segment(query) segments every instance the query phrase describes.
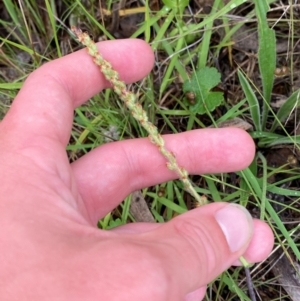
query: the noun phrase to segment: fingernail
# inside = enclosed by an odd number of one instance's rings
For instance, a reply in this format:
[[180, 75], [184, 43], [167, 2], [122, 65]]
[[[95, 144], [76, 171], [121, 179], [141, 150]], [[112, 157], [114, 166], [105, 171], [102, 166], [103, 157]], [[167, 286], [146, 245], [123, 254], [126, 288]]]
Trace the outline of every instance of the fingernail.
[[251, 216], [249, 212], [242, 206], [235, 204], [230, 204], [219, 210], [215, 215], [215, 218], [220, 226], [223, 232], [226, 239], [231, 252], [235, 252], [247, 244], [248, 244], [252, 236], [253, 230], [253, 221]]

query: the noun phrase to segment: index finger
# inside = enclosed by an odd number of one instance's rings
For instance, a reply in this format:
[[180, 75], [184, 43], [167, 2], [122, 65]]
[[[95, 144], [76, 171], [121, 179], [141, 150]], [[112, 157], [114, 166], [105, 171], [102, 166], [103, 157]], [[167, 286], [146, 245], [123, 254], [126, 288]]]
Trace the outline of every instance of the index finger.
[[[80, 105], [104, 88], [110, 86], [104, 78], [99, 69], [93, 62], [92, 58], [88, 55], [85, 49], [79, 51], [53, 61], [44, 65], [32, 73], [25, 82], [23, 87], [15, 99], [11, 108], [0, 126], [16, 133], [22, 132], [21, 140], [30, 141], [31, 138], [36, 136], [54, 139], [66, 145], [68, 141], [72, 124], [74, 108]], [[135, 39], [128, 40], [108, 41], [99, 43], [98, 48], [104, 58], [111, 62], [113, 68], [119, 72], [121, 79], [127, 83], [134, 82], [146, 76], [153, 66], [154, 58], [152, 50], [145, 42]]]

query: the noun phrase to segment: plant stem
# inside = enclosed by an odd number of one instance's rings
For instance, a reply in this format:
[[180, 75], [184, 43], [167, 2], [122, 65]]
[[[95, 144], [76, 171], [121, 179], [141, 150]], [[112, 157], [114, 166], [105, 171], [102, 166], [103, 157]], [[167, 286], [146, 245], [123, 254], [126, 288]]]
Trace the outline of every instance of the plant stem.
[[251, 275], [250, 272], [249, 267], [245, 267], [246, 280], [248, 288], [248, 290], [251, 301], [255, 301], [257, 300], [255, 294], [254, 288]]

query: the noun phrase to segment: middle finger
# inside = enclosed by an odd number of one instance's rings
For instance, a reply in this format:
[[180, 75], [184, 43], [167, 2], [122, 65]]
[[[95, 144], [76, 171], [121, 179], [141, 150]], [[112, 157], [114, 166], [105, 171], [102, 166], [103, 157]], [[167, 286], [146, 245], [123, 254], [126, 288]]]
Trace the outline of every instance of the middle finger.
[[[159, 152], [156, 146], [147, 139], [135, 139], [103, 145], [73, 163], [72, 167], [79, 190], [89, 214], [94, 222], [105, 215], [114, 208], [129, 194], [133, 191], [177, 178], [177, 175], [166, 167], [166, 160]], [[251, 137], [244, 131], [234, 128], [225, 128], [223, 129], [210, 129], [196, 130], [180, 134], [164, 136], [166, 148], [174, 153], [179, 165], [187, 169], [189, 173], [194, 174], [228, 172], [240, 170], [249, 165], [253, 159], [255, 148]]]

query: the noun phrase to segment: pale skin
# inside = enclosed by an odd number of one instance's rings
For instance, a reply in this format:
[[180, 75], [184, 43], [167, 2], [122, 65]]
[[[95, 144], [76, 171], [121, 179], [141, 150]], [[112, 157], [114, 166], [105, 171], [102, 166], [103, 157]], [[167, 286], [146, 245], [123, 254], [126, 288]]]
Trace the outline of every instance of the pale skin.
[[[70, 165], [65, 151], [70, 135], [74, 109], [108, 85], [84, 49], [68, 56], [44, 65], [29, 76], [5, 118], [0, 124], [0, 196], [0, 290], [1, 300], [44, 300], [89, 300], [162, 300], [199, 300], [204, 296], [206, 285], [228, 267], [239, 262], [238, 258], [243, 255], [249, 262], [257, 262], [265, 259], [273, 247], [273, 235], [269, 227], [261, 221], [254, 220], [248, 239], [238, 250], [231, 252], [221, 229], [215, 218], [215, 213], [229, 204], [219, 202], [198, 208], [180, 216], [165, 224], [132, 224], [109, 231], [102, 231], [96, 228], [97, 220], [103, 217], [116, 206], [132, 191], [177, 178], [174, 174], [166, 168], [165, 160], [155, 147], [145, 138], [112, 143], [100, 147]], [[252, 139], [242, 130], [230, 128], [197, 130], [176, 135], [164, 136], [167, 148], [175, 154], [180, 165], [185, 167], [191, 174], [225, 172], [241, 170], [251, 163], [255, 149]], [[137, 39], [98, 43], [99, 48], [104, 57], [109, 60], [125, 82], [130, 83], [141, 79], [149, 73], [153, 65], [153, 53], [148, 45]]]

